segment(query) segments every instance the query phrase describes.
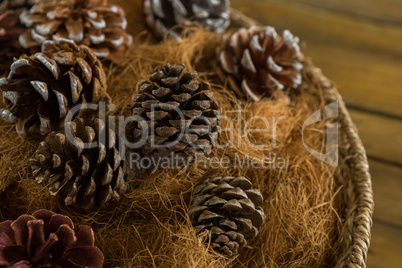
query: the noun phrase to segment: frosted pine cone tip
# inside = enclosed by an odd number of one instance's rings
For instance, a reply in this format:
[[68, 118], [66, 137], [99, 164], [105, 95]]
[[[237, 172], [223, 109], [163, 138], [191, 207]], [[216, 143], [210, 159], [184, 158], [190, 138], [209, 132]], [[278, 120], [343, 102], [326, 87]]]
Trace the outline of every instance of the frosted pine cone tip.
[[300, 49], [298, 44], [299, 38], [295, 36], [289, 31], [285, 30], [282, 37], [278, 35], [273, 27], [267, 27], [261, 28], [254, 26], [247, 29], [243, 28], [232, 34], [224, 36], [223, 45], [219, 53], [220, 64], [222, 71], [220, 75], [222, 80], [227, 81], [229, 88], [235, 92], [238, 97], [243, 99], [248, 98], [254, 101], [258, 101], [265, 97], [269, 97], [273, 94], [275, 90], [282, 90], [287, 87], [296, 88], [301, 84], [302, 80], [301, 71], [302, 65], [299, 61]]
[[179, 41], [181, 41], [180, 34], [183, 26], [195, 26], [199, 25], [208, 30], [214, 32], [220, 32], [226, 29], [230, 25], [229, 7], [230, 3], [229, 0], [148, 0], [144, 0], [144, 11], [146, 15], [146, 22], [158, 38], [162, 38], [167, 34]]
[[45, 41], [42, 45], [42, 53], [37, 53], [31, 56], [23, 55], [11, 65], [8, 77], [0, 79], [0, 90], [2, 91], [5, 108], [0, 111], [3, 120], [16, 124], [17, 134], [26, 135], [37, 132], [30, 132], [30, 127], [36, 127], [42, 135], [49, 133], [53, 127], [60, 125], [71, 108], [79, 104], [84, 104], [88, 102], [97, 103], [101, 101], [108, 101], [106, 77], [101, 63], [94, 54], [87, 46], [81, 45], [77, 46], [73, 41], [61, 39], [57, 41]]
[[74, 41], [78, 44], [83, 44], [91, 48], [99, 59], [105, 58], [118, 63], [124, 60], [124, 52], [132, 44], [132, 36], [126, 32], [127, 22], [124, 11], [120, 6], [108, 4], [107, 0], [63, 0], [50, 2], [46, 0], [37, 0], [37, 3], [29, 10], [23, 12], [20, 16], [20, 21], [29, 29], [20, 38], [20, 42], [21, 46], [32, 51], [38, 51], [42, 43], [46, 40], [51, 40], [70, 39]]

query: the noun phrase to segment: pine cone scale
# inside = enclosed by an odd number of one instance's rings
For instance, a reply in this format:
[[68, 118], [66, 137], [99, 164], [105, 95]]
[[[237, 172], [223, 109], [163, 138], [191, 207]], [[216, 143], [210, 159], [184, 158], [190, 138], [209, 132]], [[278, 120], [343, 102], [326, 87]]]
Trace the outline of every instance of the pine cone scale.
[[298, 61], [300, 50], [298, 44], [298, 38], [293, 36], [289, 31], [284, 31], [283, 37], [278, 37], [274, 28], [268, 27], [261, 29], [257, 27], [251, 27], [248, 29], [241, 29], [230, 36], [225, 36], [223, 40], [224, 44], [223, 48], [219, 52], [220, 65], [224, 73], [220, 75], [223, 80], [227, 80], [225, 74], [229, 74], [228, 81], [231, 88], [240, 98], [245, 98], [250, 97], [253, 101], [258, 101], [263, 97], [270, 97], [275, 90], [281, 90], [287, 87], [295, 88], [299, 86], [301, 82], [301, 76], [300, 71], [302, 66]]
[[0, 12], [7, 11], [11, 11], [11, 10], [19, 14], [28, 8], [29, 8], [35, 4], [36, 0], [2, 0], [0, 4]]
[[[116, 146], [119, 146], [118, 140], [113, 130], [100, 119], [83, 119], [79, 117], [68, 123], [66, 127], [75, 137], [73, 142], [66, 139], [65, 134], [52, 132], [47, 136], [45, 141], [41, 144], [36, 152], [34, 157], [31, 161], [34, 177], [38, 183], [46, 183], [51, 194], [60, 196], [64, 201], [66, 205], [74, 205], [79, 206], [87, 210], [91, 209], [96, 205], [100, 207], [107, 204], [112, 201], [118, 201], [127, 188], [126, 174], [123, 171], [123, 160]], [[96, 143], [97, 147], [88, 149], [83, 147], [83, 141], [91, 143]], [[107, 138], [106, 142], [99, 140], [103, 135]]]
[[162, 38], [167, 32], [172, 37], [181, 42], [179, 35], [181, 31], [181, 27], [177, 27], [178, 25], [183, 26], [195, 26], [200, 25], [210, 31], [215, 31], [219, 32], [227, 28], [230, 22], [228, 9], [229, 5], [229, 1], [225, 0], [213, 1], [185, 0], [172, 1], [166, 0], [144, 0], [144, 9], [146, 16], [146, 21], [148, 25], [159, 38]]
[[[46, 210], [40, 210], [31, 215], [23, 215], [13, 222], [11, 221], [0, 223], [0, 241], [0, 265], [7, 267], [92, 267], [102, 267], [104, 260], [103, 255], [99, 249], [94, 246], [94, 235], [92, 229], [87, 226], [78, 226], [75, 230], [73, 224], [69, 218]], [[83, 259], [82, 252], [85, 252], [85, 259]]]
[[[194, 187], [189, 212], [190, 218], [197, 234], [207, 230], [211, 233], [211, 245], [213, 249], [220, 253], [229, 257], [237, 255], [239, 248], [246, 245], [257, 236], [259, 230], [264, 221], [264, 213], [260, 206], [262, 204], [262, 197], [257, 189], [252, 189], [252, 185], [250, 181], [243, 177], [216, 177]], [[261, 198], [256, 198], [250, 199], [246, 192], [251, 192], [250, 196], [258, 194]]]
[[[145, 156], [156, 157], [176, 156], [181, 157], [190, 158], [195, 154], [209, 154], [214, 143], [213, 139], [217, 137], [218, 125], [218, 112], [210, 112], [219, 108], [214, 100], [209, 84], [197, 82], [193, 79], [197, 76], [195, 72], [182, 74], [184, 69], [184, 65], [171, 66], [167, 64], [162, 67], [157, 67], [149, 79], [141, 84], [139, 91], [134, 97], [134, 102], [131, 107], [134, 115], [142, 116], [145, 120], [130, 127], [133, 134], [128, 134], [137, 142], [142, 136], [145, 130], [148, 131], [147, 141], [144, 147], [139, 151]], [[201, 116], [205, 113], [212, 117], [202, 122], [196, 118]]]
[[78, 103], [95, 102], [108, 99], [106, 92], [106, 79], [100, 63], [89, 49], [84, 46], [77, 46], [71, 41], [62, 41], [57, 44], [47, 41], [43, 46], [43, 52], [34, 55], [30, 57], [22, 56], [11, 65], [10, 69], [10, 73], [7, 79], [2, 79], [0, 83], [0, 88], [3, 93], [4, 101], [7, 107], [2, 113], [4, 119], [8, 119], [10, 113], [15, 117], [17, 128], [20, 134], [26, 135], [29, 128], [33, 125], [38, 125], [40, 134], [45, 134], [49, 132], [52, 126], [56, 125], [64, 118], [71, 107]]
[[122, 61], [123, 52], [132, 44], [132, 37], [125, 31], [127, 24], [124, 11], [118, 6], [107, 4], [107, 1], [96, 2], [92, 1], [82, 1], [78, 0], [70, 1], [63, 1], [56, 3], [43, 0], [38, 0], [37, 4], [31, 9], [22, 13], [20, 19], [23, 24], [30, 29], [20, 37], [20, 43], [24, 48], [38, 51], [41, 44], [46, 40], [50, 40], [59, 41], [63, 39], [69, 39], [81, 44], [92, 47], [99, 58], [106, 58], [118, 62]]

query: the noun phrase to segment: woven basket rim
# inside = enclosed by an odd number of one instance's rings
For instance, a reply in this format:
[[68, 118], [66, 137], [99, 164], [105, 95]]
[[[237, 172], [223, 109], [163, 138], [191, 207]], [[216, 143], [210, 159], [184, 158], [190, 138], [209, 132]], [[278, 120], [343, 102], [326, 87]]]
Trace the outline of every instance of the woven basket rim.
[[[347, 174], [351, 179], [351, 183], [349, 183], [341, 189], [346, 200], [344, 200], [347, 211], [347, 217], [342, 230], [342, 245], [338, 256], [334, 256], [334, 267], [366, 267], [367, 255], [371, 237], [372, 216], [374, 208], [374, 203], [371, 179], [366, 152], [353, 122], [342, 98], [334, 84], [326, 77], [322, 73], [320, 69], [308, 63], [308, 66], [318, 79], [321, 86], [326, 104], [329, 104], [338, 101], [339, 105], [338, 116], [341, 125], [340, 129], [345, 135], [346, 139], [342, 140], [348, 148], [348, 155], [343, 156], [348, 158], [349, 174]], [[261, 24], [236, 9], [231, 8], [231, 19], [234, 24], [245, 27], [255, 26], [262, 26]], [[300, 57], [304, 58], [304, 54]]]

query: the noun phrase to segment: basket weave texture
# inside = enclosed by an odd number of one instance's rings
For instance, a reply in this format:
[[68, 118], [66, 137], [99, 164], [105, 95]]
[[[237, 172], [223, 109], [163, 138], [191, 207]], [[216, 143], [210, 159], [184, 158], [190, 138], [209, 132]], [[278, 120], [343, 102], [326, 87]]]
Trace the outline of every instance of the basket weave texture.
[[[342, 201], [345, 208], [345, 220], [342, 232], [342, 243], [340, 252], [335, 258], [335, 267], [366, 267], [367, 254], [370, 243], [371, 236], [372, 216], [374, 208], [374, 203], [371, 179], [366, 152], [358, 134], [358, 132], [336, 87], [328, 78], [323, 75], [320, 69], [309, 63], [305, 71], [318, 78], [323, 92], [325, 104], [329, 104], [337, 101], [339, 103], [338, 118], [338, 122], [340, 125], [339, 164], [336, 174], [336, 181], [343, 186], [341, 190]], [[232, 24], [242, 27], [248, 27], [261, 24], [232, 8], [231, 13]]]

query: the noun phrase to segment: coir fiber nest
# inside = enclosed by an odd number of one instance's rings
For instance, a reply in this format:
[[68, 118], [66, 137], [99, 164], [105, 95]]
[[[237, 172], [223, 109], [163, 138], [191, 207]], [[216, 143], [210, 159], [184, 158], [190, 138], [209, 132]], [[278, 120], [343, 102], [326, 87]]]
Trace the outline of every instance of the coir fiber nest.
[[[141, 1], [116, 1], [126, 9], [129, 22], [129, 32], [136, 37], [126, 56], [124, 64], [118, 67], [113, 65], [108, 66], [108, 92], [117, 108], [110, 115], [129, 115], [131, 99], [141, 81], [147, 78], [155, 67], [168, 62], [172, 64], [185, 63], [187, 71], [198, 70], [201, 78], [210, 82], [223, 115], [232, 120], [222, 120], [221, 129], [232, 127], [233, 131], [222, 132], [218, 141], [222, 144], [232, 139], [231, 147], [214, 149], [210, 161], [230, 160], [232, 164], [215, 168], [220, 164], [206, 161], [181, 169], [158, 171], [147, 175], [141, 174], [132, 178], [132, 187], [120, 202], [108, 208], [87, 214], [66, 207], [48, 193], [46, 187], [36, 184], [32, 177], [29, 162], [39, 142], [35, 140], [25, 140], [17, 136], [14, 125], [0, 122], [0, 221], [15, 219], [21, 214], [29, 214], [39, 209], [47, 209], [70, 216], [76, 224], [90, 225], [96, 233], [96, 244], [105, 254], [105, 267], [311, 267], [334, 266], [364, 267], [370, 235], [371, 217], [373, 206], [370, 177], [364, 150], [342, 101], [335, 88], [307, 58], [303, 57], [303, 82], [297, 94], [290, 92], [290, 105], [284, 93], [256, 103], [239, 103], [234, 95], [218, 82], [216, 49], [221, 43], [220, 36], [202, 30], [190, 29], [193, 33], [180, 44], [173, 40], [166, 40], [158, 44], [144, 24]], [[258, 237], [235, 258], [225, 258], [215, 253], [204, 244], [208, 237], [197, 237], [192, 227], [187, 211], [192, 187], [198, 182], [211, 177], [226, 176], [246, 176], [264, 196], [263, 208], [267, 217]], [[339, 154], [337, 167], [333, 167], [312, 156], [305, 146], [322, 153], [326, 152], [326, 128], [337, 123], [339, 131]], [[339, 101], [338, 116], [311, 124], [302, 131], [303, 124], [316, 111], [324, 112], [325, 105]], [[267, 119], [271, 131], [245, 133], [244, 128], [248, 119], [256, 114]], [[234, 25], [247, 27], [255, 23], [234, 10], [231, 18]], [[264, 120], [253, 120], [248, 128], [267, 128]], [[247, 139], [254, 144], [270, 144], [265, 148], [251, 146]], [[251, 160], [260, 167], [246, 166]]]

